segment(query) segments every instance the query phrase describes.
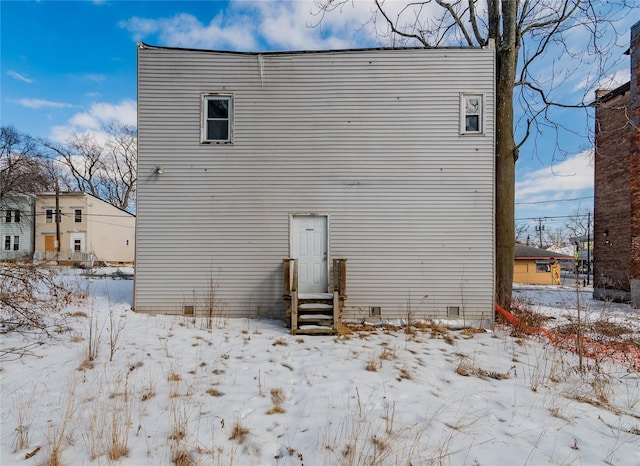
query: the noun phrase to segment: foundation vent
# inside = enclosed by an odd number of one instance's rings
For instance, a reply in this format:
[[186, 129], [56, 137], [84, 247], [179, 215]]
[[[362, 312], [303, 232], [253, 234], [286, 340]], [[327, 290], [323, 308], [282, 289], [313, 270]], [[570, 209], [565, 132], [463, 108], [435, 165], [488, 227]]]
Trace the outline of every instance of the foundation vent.
[[449, 318], [450, 317], [455, 317], [460, 316], [460, 310], [459, 306], [448, 306], [447, 309]]

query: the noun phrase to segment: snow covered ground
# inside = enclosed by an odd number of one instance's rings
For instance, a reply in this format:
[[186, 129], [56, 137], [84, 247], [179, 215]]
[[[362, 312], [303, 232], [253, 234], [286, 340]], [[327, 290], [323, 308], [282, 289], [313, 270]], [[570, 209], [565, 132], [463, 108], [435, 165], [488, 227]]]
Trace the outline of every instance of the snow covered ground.
[[[343, 336], [291, 336], [281, 321], [216, 318], [211, 321], [173, 316], [148, 316], [130, 312], [132, 280], [88, 277], [71, 277], [89, 297], [85, 302], [67, 308], [67, 327], [58, 338], [29, 348], [29, 355], [1, 358], [1, 465], [56, 464], [49, 460], [58, 454], [62, 464], [73, 465], [353, 465], [640, 465], [640, 374], [621, 366], [587, 361], [587, 371], [580, 373], [576, 355], [552, 348], [545, 339], [512, 337], [510, 328], [496, 328], [494, 332], [455, 331], [425, 326], [396, 328], [365, 326]], [[555, 327], [576, 318], [576, 292], [570, 288], [518, 287], [513, 295], [553, 319], [545, 323]], [[612, 320], [640, 332], [638, 313], [627, 306], [593, 302], [588, 291], [583, 291], [580, 305], [588, 318]], [[20, 335], [6, 334], [1, 337], [1, 351], [26, 344]]]

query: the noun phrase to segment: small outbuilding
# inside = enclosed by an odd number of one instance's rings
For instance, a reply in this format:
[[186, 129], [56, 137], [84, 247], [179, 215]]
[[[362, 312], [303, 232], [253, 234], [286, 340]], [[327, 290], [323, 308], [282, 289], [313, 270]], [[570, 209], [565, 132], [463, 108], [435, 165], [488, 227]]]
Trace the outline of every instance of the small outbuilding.
[[573, 261], [574, 257], [567, 255], [537, 248], [520, 244], [515, 244], [514, 283], [538, 285], [559, 285], [561, 278], [560, 272], [562, 262]]

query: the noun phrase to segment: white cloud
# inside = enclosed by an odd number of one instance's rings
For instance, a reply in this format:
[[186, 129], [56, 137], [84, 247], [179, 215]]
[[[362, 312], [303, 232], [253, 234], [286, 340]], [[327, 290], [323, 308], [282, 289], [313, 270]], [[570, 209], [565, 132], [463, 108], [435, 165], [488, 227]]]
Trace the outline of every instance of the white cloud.
[[[608, 90], [612, 90], [622, 85], [630, 80], [629, 68], [618, 70], [618, 71], [611, 75], [601, 78], [596, 84], [592, 83], [591, 88], [588, 90], [589, 94], [594, 95], [595, 99], [595, 90], [600, 89]], [[584, 87], [589, 84], [585, 82], [581, 82], [580, 85]]]
[[26, 83], [33, 83], [33, 79], [30, 78], [24, 75], [12, 70], [8, 70], [6, 74], [11, 77], [18, 80], [22, 81]]
[[106, 79], [106, 75], [102, 74], [90, 73], [82, 75], [81, 74], [80, 78], [87, 81], [92, 81], [99, 84], [105, 81]]
[[53, 127], [50, 135], [51, 139], [59, 142], [63, 142], [69, 139], [72, 134], [81, 134], [88, 133], [96, 136], [99, 140], [105, 137], [101, 129], [103, 125], [115, 120], [123, 124], [137, 126], [137, 107], [136, 102], [130, 99], [126, 99], [119, 103], [113, 104], [104, 102], [92, 104], [87, 111], [77, 113], [70, 118], [67, 125], [61, 125]]
[[524, 203], [570, 199], [584, 195], [584, 190], [593, 190], [594, 172], [592, 151], [584, 151], [556, 164], [524, 174], [521, 180], [516, 182], [516, 202]]
[[23, 98], [18, 101], [19, 104], [26, 107], [36, 109], [47, 107], [60, 108], [70, 107], [73, 105], [66, 103], [40, 99], [27, 98]]
[[120, 26], [125, 28], [131, 33], [134, 40], [140, 41], [153, 34], [157, 34], [162, 45], [189, 48], [206, 48], [242, 50], [248, 50], [254, 48], [256, 43], [251, 31], [246, 25], [255, 20], [251, 18], [245, 18], [245, 21], [226, 21], [222, 13], [215, 17], [206, 25], [201, 22], [194, 16], [182, 13], [170, 18], [154, 19], [148, 19], [135, 17], [121, 22]]
[[214, 16], [206, 25], [193, 15], [182, 13], [172, 17], [155, 19], [135, 17], [120, 22], [120, 26], [128, 30], [135, 41], [150, 40], [158, 40], [160, 45], [190, 48], [255, 51], [264, 50], [309, 50], [347, 48], [377, 44], [375, 36], [362, 34], [363, 25], [371, 18], [371, 5], [367, 2], [354, 2], [344, 6], [340, 12], [333, 12], [325, 16], [321, 25], [317, 25], [321, 16], [311, 14], [318, 10], [313, 0], [304, 0], [292, 2], [282, 2], [246, 1], [232, 1], [230, 7]]

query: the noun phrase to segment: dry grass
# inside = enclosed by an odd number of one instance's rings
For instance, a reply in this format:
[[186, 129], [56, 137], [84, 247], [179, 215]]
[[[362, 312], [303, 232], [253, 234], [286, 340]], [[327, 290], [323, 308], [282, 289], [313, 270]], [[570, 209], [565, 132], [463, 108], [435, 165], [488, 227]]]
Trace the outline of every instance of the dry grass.
[[229, 438], [231, 440], [236, 440], [241, 443], [244, 441], [246, 437], [250, 432], [247, 428], [242, 425], [238, 419], [234, 425], [231, 434]]
[[455, 369], [456, 373], [462, 376], [474, 376], [485, 379], [489, 378], [497, 380], [503, 380], [511, 378], [508, 372], [503, 373], [495, 371], [488, 371], [484, 369], [477, 367], [470, 361], [466, 357], [461, 357], [459, 362]]
[[33, 421], [34, 415], [35, 386], [33, 386], [28, 396], [24, 396], [22, 393], [18, 393], [14, 403], [14, 407], [13, 411], [16, 424], [15, 432], [14, 447], [14, 451], [22, 450], [29, 447], [31, 442], [31, 426]]
[[381, 367], [381, 362], [378, 358], [373, 358], [369, 360], [368, 359], [367, 364], [365, 369], [368, 371], [375, 372]]
[[281, 414], [287, 412], [282, 408], [282, 404], [285, 399], [284, 391], [280, 388], [273, 388], [270, 392], [273, 407], [268, 410], [267, 414], [271, 415], [272, 414]]
[[210, 396], [219, 397], [224, 395], [225, 394], [214, 388], [213, 387], [206, 390], [206, 393], [210, 395]]
[[276, 340], [272, 343], [272, 346], [288, 346], [288, 343], [282, 338], [280, 338]]

